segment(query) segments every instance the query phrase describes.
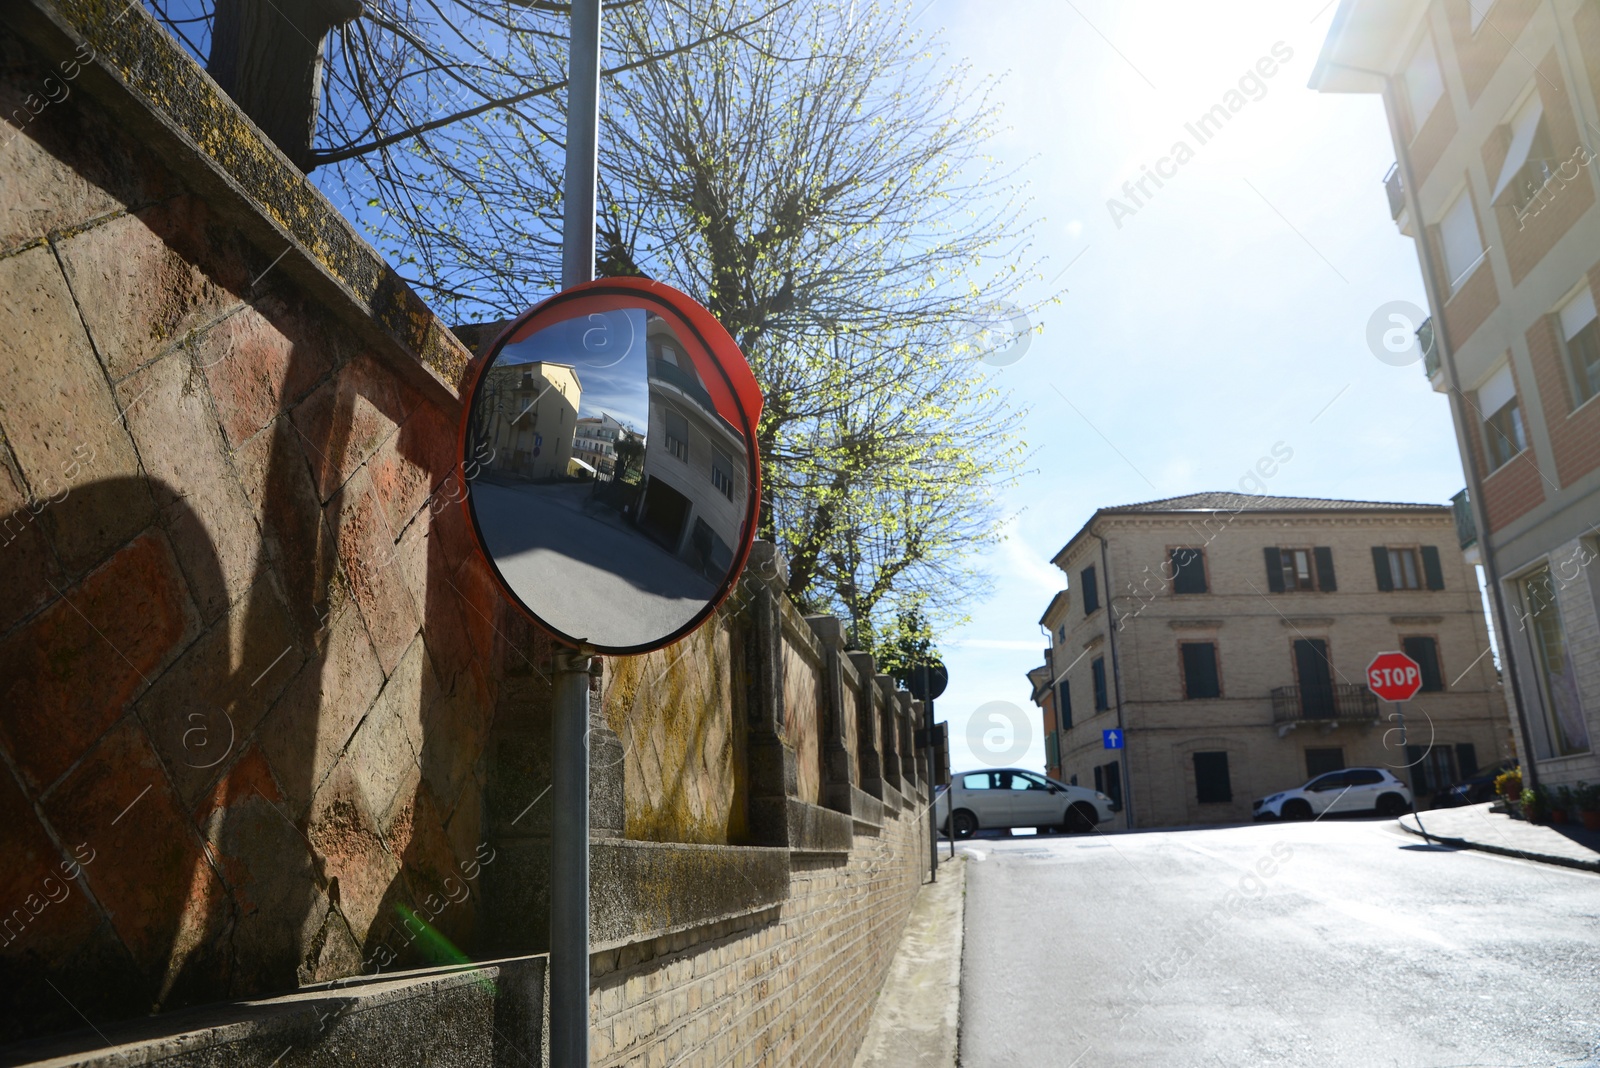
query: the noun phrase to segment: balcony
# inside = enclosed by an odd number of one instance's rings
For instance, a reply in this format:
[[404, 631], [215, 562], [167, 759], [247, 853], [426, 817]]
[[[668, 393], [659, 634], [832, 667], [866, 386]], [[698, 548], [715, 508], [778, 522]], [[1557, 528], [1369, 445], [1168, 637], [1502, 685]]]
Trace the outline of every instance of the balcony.
[[1322, 724], [1326, 731], [1338, 726], [1340, 721], [1375, 722], [1379, 717], [1377, 697], [1364, 685], [1339, 683], [1328, 686], [1305, 688], [1298, 686], [1276, 687], [1271, 692], [1273, 722], [1282, 737], [1302, 723]]
[[1478, 539], [1474, 514], [1471, 507], [1468, 490], [1464, 489], [1454, 496], [1451, 502], [1460, 548], [1464, 551], [1476, 545]]
[[1432, 381], [1438, 376], [1440, 369], [1440, 356], [1433, 321], [1430, 316], [1415, 333], [1423, 353], [1424, 374]]
[[1398, 220], [1406, 205], [1405, 195], [1399, 165], [1395, 162], [1385, 176], [1384, 183], [1393, 220]]

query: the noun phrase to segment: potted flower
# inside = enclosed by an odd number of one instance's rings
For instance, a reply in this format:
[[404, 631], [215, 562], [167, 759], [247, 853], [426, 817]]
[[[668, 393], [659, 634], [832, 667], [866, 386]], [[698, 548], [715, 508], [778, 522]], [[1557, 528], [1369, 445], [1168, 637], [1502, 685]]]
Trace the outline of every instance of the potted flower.
[[1570, 816], [1574, 811], [1574, 799], [1572, 789], [1568, 786], [1562, 785], [1555, 790], [1551, 799], [1549, 812], [1551, 824], [1563, 824], [1567, 822]]
[[1504, 772], [1497, 776], [1494, 782], [1495, 792], [1503, 801], [1509, 810], [1514, 810], [1520, 799], [1523, 787], [1520, 767], [1515, 767]]
[[1589, 830], [1600, 831], [1600, 785], [1591, 785], [1580, 782], [1575, 793], [1576, 801], [1584, 827]]
[[1547, 796], [1542, 788], [1526, 788], [1520, 793], [1523, 816], [1529, 823], [1540, 824], [1548, 822], [1548, 813]]

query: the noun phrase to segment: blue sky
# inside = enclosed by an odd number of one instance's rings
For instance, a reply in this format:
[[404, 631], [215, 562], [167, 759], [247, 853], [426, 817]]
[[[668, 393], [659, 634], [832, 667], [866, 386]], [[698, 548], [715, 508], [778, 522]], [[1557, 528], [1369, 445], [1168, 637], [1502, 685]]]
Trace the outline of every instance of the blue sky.
[[645, 314], [644, 310], [596, 313], [556, 323], [504, 348], [496, 360], [497, 365], [544, 361], [573, 365], [582, 390], [579, 408], [579, 419], [606, 413], [643, 434], [648, 424], [648, 381], [645, 364]]
[[[995, 381], [1031, 406], [1024, 431], [1037, 467], [1003, 503], [1018, 516], [1005, 543], [984, 555], [994, 579], [989, 598], [972, 606], [972, 622], [941, 642], [951, 681], [937, 714], [950, 721], [954, 767], [973, 763], [965, 738], [974, 710], [988, 701], [1008, 701], [1030, 713], [1031, 737], [1024, 766], [1043, 767], [1043, 738], [1025, 676], [1047, 644], [1035, 622], [1065, 578], [1047, 561], [1098, 507], [1237, 486], [1241, 477], [1281, 441], [1294, 455], [1269, 482], [1273, 494], [1444, 503], [1464, 485], [1445, 398], [1431, 390], [1419, 365], [1395, 366], [1377, 360], [1365, 341], [1369, 319], [1391, 300], [1427, 305], [1413, 246], [1391, 223], [1381, 180], [1394, 158], [1380, 101], [1372, 96], [1325, 96], [1305, 88], [1336, 6], [1324, 0], [1234, 0], [1217, 5], [1164, 0], [931, 0], [917, 24], [935, 28], [982, 74], [1004, 76], [999, 93], [1009, 128], [993, 147], [1001, 161], [1020, 165], [1040, 216], [1045, 279], [1060, 271], [1065, 299], [1037, 316], [1040, 332], [1017, 363], [991, 371]], [[1204, 144], [1185, 127], [1238, 90], [1244, 105]], [[1149, 180], [1132, 216], [1107, 206], [1112, 197], [1132, 206], [1122, 187], [1158, 166], [1170, 176], [1159, 189]], [[1173, 149], [1181, 140], [1193, 153], [1179, 165]], [[1023, 304], [1047, 289], [1019, 293]]]

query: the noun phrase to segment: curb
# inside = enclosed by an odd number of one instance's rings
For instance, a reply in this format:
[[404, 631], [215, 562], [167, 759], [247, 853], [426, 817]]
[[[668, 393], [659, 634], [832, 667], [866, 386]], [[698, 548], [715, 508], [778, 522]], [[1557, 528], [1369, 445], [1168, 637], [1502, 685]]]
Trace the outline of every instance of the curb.
[[1408, 822], [1405, 816], [1396, 821], [1400, 827], [1408, 833], [1426, 840], [1455, 848], [1481, 851], [1535, 862], [1600, 873], [1600, 860], [1589, 861], [1513, 848], [1435, 834], [1421, 830], [1421, 825], [1414, 826]]

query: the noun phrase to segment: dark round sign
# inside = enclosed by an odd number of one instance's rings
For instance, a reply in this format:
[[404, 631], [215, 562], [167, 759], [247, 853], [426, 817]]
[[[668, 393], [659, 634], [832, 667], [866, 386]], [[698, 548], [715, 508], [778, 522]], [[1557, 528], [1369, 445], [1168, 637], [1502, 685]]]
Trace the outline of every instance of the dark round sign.
[[599, 279], [567, 289], [522, 314], [505, 329], [467, 375], [460, 440], [467, 514], [480, 549], [505, 594], [541, 627], [566, 644], [597, 653], [632, 655], [667, 646], [694, 631], [729, 593], [743, 566], [755, 533], [761, 491], [755, 433], [763, 402], [754, 377], [735, 342], [705, 308], [672, 287], [639, 278]]
[[948, 683], [947, 669], [941, 660], [933, 659], [927, 663], [913, 665], [907, 671], [907, 688], [914, 698], [925, 701], [936, 699], [945, 691]]

